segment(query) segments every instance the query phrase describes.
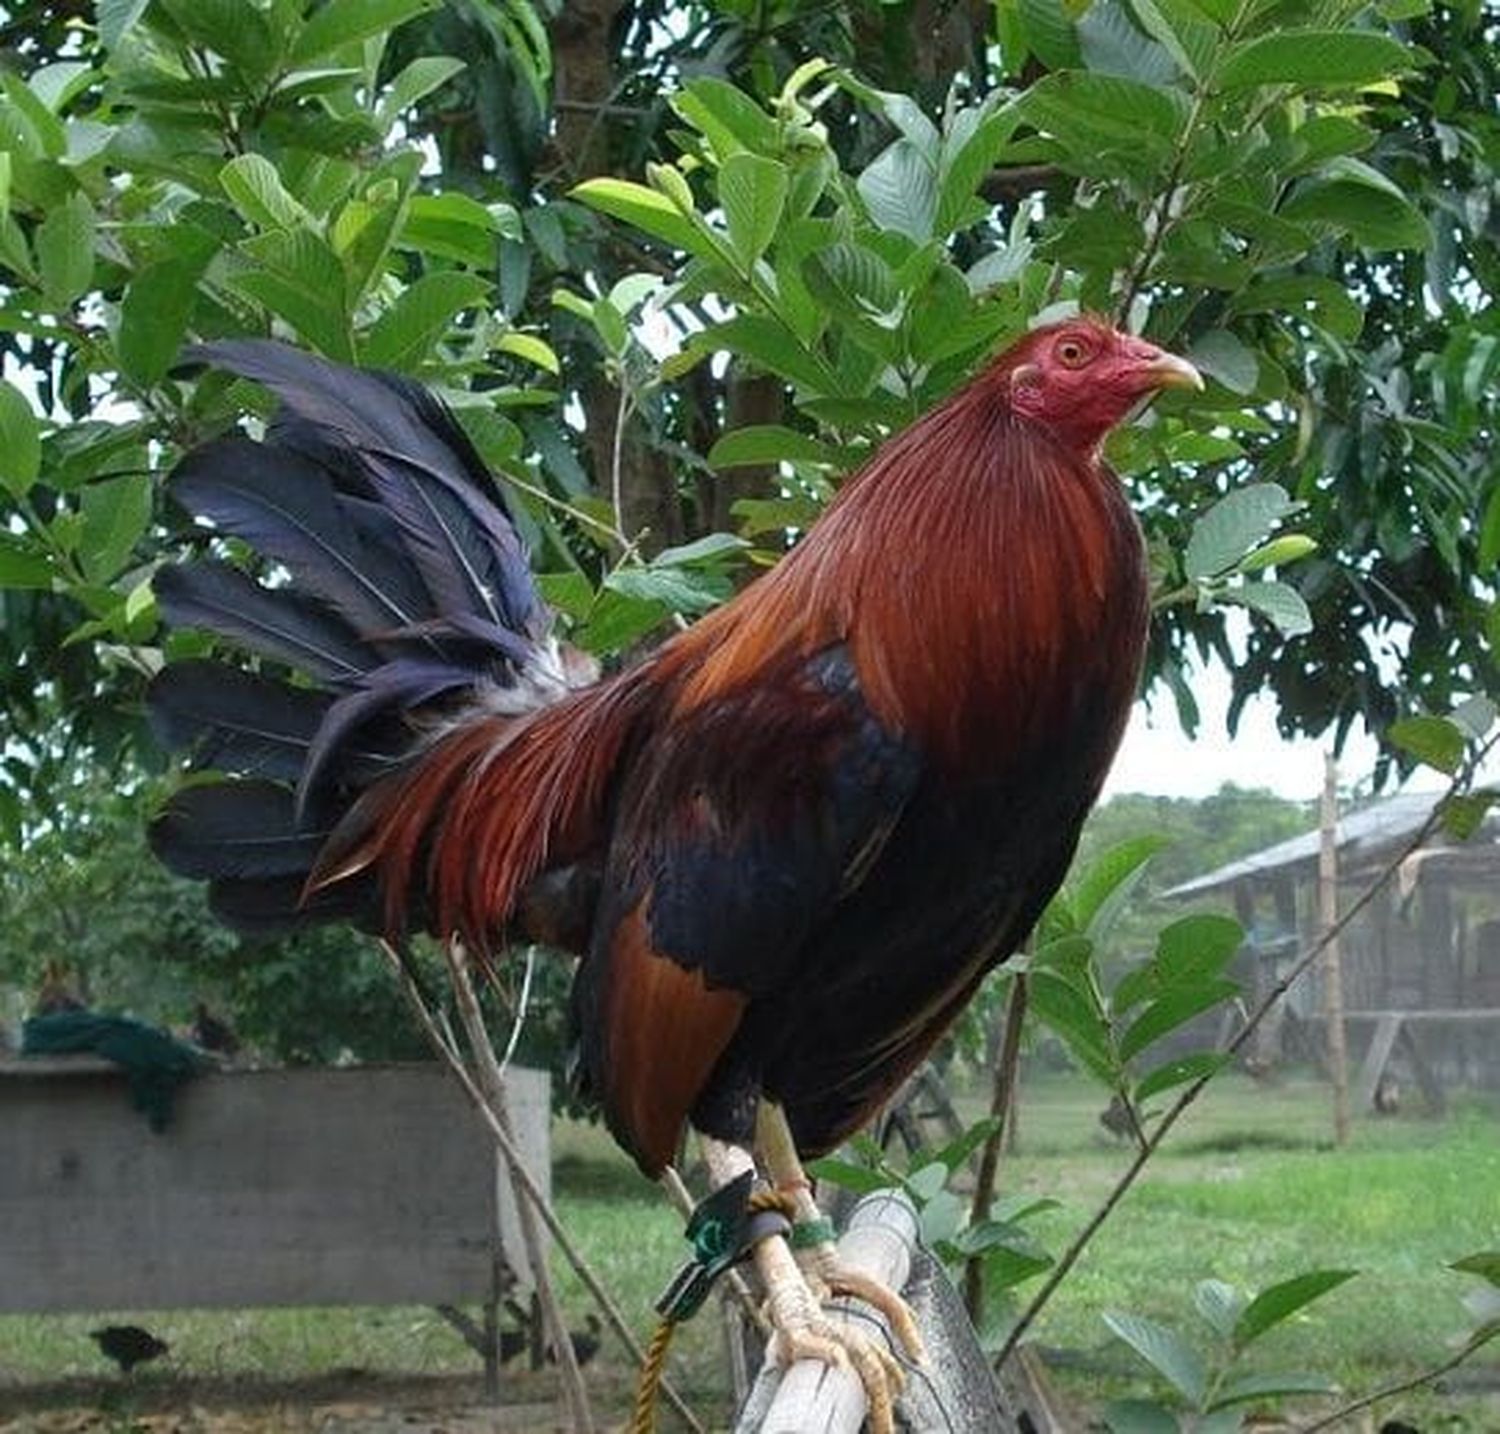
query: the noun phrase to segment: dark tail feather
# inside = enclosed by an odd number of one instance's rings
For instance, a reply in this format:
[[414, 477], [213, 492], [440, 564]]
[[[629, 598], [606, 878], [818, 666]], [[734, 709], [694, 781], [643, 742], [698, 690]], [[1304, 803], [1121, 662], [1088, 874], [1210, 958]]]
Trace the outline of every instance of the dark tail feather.
[[229, 878], [301, 877], [310, 869], [327, 835], [327, 830], [299, 830], [294, 820], [292, 791], [282, 785], [257, 779], [240, 780], [186, 787], [177, 793], [150, 826], [149, 838], [153, 853], [176, 873], [196, 879]]
[[150, 715], [153, 732], [163, 747], [187, 753], [191, 766], [284, 782], [298, 780], [315, 735], [333, 699], [328, 693], [299, 689], [207, 661], [197, 660], [168, 665], [153, 681], [150, 693]]
[[385, 585], [360, 535], [341, 510], [327, 472], [301, 455], [236, 434], [205, 444], [182, 460], [169, 478], [169, 490], [179, 503], [200, 517], [210, 518], [220, 530], [244, 540], [262, 557], [284, 564], [301, 590], [323, 600], [367, 640], [376, 641], [431, 615], [400, 590], [400, 583]]
[[373, 934], [379, 931], [378, 903], [368, 878], [308, 894], [303, 873], [289, 877], [219, 878], [210, 881], [208, 891], [210, 909], [221, 922], [250, 937], [269, 938], [287, 935], [332, 921], [343, 920]]
[[166, 621], [172, 626], [199, 628], [226, 638], [250, 654], [282, 661], [312, 677], [335, 682], [355, 680], [369, 664], [369, 654], [352, 628], [323, 604], [293, 589], [266, 590], [238, 568], [212, 560], [159, 569], [152, 584]]
[[[478, 709], [490, 721], [545, 706], [573, 685], [547, 636], [549, 616], [536, 591], [503, 495], [450, 412], [418, 385], [394, 376], [345, 368], [267, 340], [213, 342], [187, 351], [187, 362], [211, 364], [268, 386], [281, 404], [263, 442], [229, 434], [188, 453], [171, 476], [169, 490], [188, 511], [251, 548], [264, 566], [259, 577], [214, 558], [160, 571], [155, 584], [167, 621], [208, 631], [272, 667], [253, 674], [198, 660], [166, 668], [148, 695], [160, 739], [231, 780], [194, 784], [173, 798], [151, 829], [152, 848], [175, 871], [210, 882], [210, 902], [225, 921], [246, 932], [271, 933], [340, 917], [362, 923], [381, 905], [369, 874], [355, 874], [309, 894], [306, 881], [331, 831], [372, 785], [419, 755], [429, 733]], [[426, 895], [414, 881], [407, 920], [421, 920]]]
[[486, 611], [497, 623], [537, 639], [546, 631], [547, 619], [504, 497], [454, 416], [423, 387], [396, 375], [345, 368], [269, 341], [247, 340], [206, 344], [187, 350], [187, 362], [206, 362], [267, 385], [284, 406], [269, 435], [277, 445], [306, 455], [330, 471], [341, 492], [373, 498], [390, 512], [439, 612]]

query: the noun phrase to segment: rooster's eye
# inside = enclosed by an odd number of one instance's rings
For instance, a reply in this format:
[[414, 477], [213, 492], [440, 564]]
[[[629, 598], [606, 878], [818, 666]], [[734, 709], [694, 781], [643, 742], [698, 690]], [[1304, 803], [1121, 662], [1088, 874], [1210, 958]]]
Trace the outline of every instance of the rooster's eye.
[[1086, 346], [1080, 341], [1075, 339], [1063, 339], [1056, 345], [1055, 354], [1059, 362], [1067, 368], [1079, 368], [1087, 361], [1088, 353]]

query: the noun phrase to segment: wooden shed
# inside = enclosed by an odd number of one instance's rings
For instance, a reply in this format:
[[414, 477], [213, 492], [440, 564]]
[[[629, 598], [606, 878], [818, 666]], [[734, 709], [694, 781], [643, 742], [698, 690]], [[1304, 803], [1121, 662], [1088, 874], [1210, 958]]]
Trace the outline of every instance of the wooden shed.
[[[1353, 1055], [1371, 1071], [1371, 1055], [1405, 1046], [1420, 1078], [1423, 1066], [1445, 1086], [1463, 1084], [1500, 1089], [1500, 822], [1492, 816], [1470, 840], [1458, 843], [1440, 832], [1403, 860], [1395, 877], [1354, 920], [1341, 938], [1343, 996]], [[1249, 935], [1236, 972], [1250, 998], [1267, 992], [1318, 934], [1318, 861], [1321, 833], [1314, 829], [1175, 886], [1164, 895], [1179, 902], [1228, 901]], [[1375, 801], [1341, 816], [1336, 829], [1339, 907], [1345, 909], [1408, 844], [1432, 812], [1436, 796], [1413, 792]], [[1297, 981], [1260, 1034], [1255, 1055], [1267, 1065], [1285, 1057], [1314, 1056], [1320, 1052], [1324, 975], [1319, 964]]]

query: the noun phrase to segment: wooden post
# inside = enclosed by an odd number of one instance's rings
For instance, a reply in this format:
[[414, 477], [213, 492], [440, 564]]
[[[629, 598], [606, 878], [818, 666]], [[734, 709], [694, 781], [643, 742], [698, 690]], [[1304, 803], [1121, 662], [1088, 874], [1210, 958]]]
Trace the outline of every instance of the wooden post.
[[[1347, 1144], [1349, 1130], [1349, 1100], [1346, 1043], [1339, 944], [1336, 938], [1329, 940], [1324, 953], [1326, 1036], [1329, 1069], [1334, 1091], [1334, 1131], [1336, 1145]], [[1338, 920], [1337, 881], [1338, 877], [1337, 838], [1337, 768], [1335, 756], [1330, 752], [1325, 755], [1325, 777], [1321, 807], [1321, 836], [1319, 866], [1319, 921], [1322, 933], [1329, 933]]]

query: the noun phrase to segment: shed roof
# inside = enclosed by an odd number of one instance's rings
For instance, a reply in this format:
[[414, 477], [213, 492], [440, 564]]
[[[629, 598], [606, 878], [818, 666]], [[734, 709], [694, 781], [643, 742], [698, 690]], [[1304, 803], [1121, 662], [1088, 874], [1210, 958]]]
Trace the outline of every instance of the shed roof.
[[[1341, 816], [1336, 829], [1337, 845], [1346, 865], [1354, 866], [1414, 835], [1429, 816], [1442, 794], [1428, 793], [1404, 793], [1376, 801]], [[1163, 895], [1178, 898], [1199, 895], [1234, 884], [1237, 880], [1317, 863], [1321, 839], [1319, 828], [1315, 828], [1307, 833], [1282, 841], [1171, 888]]]

